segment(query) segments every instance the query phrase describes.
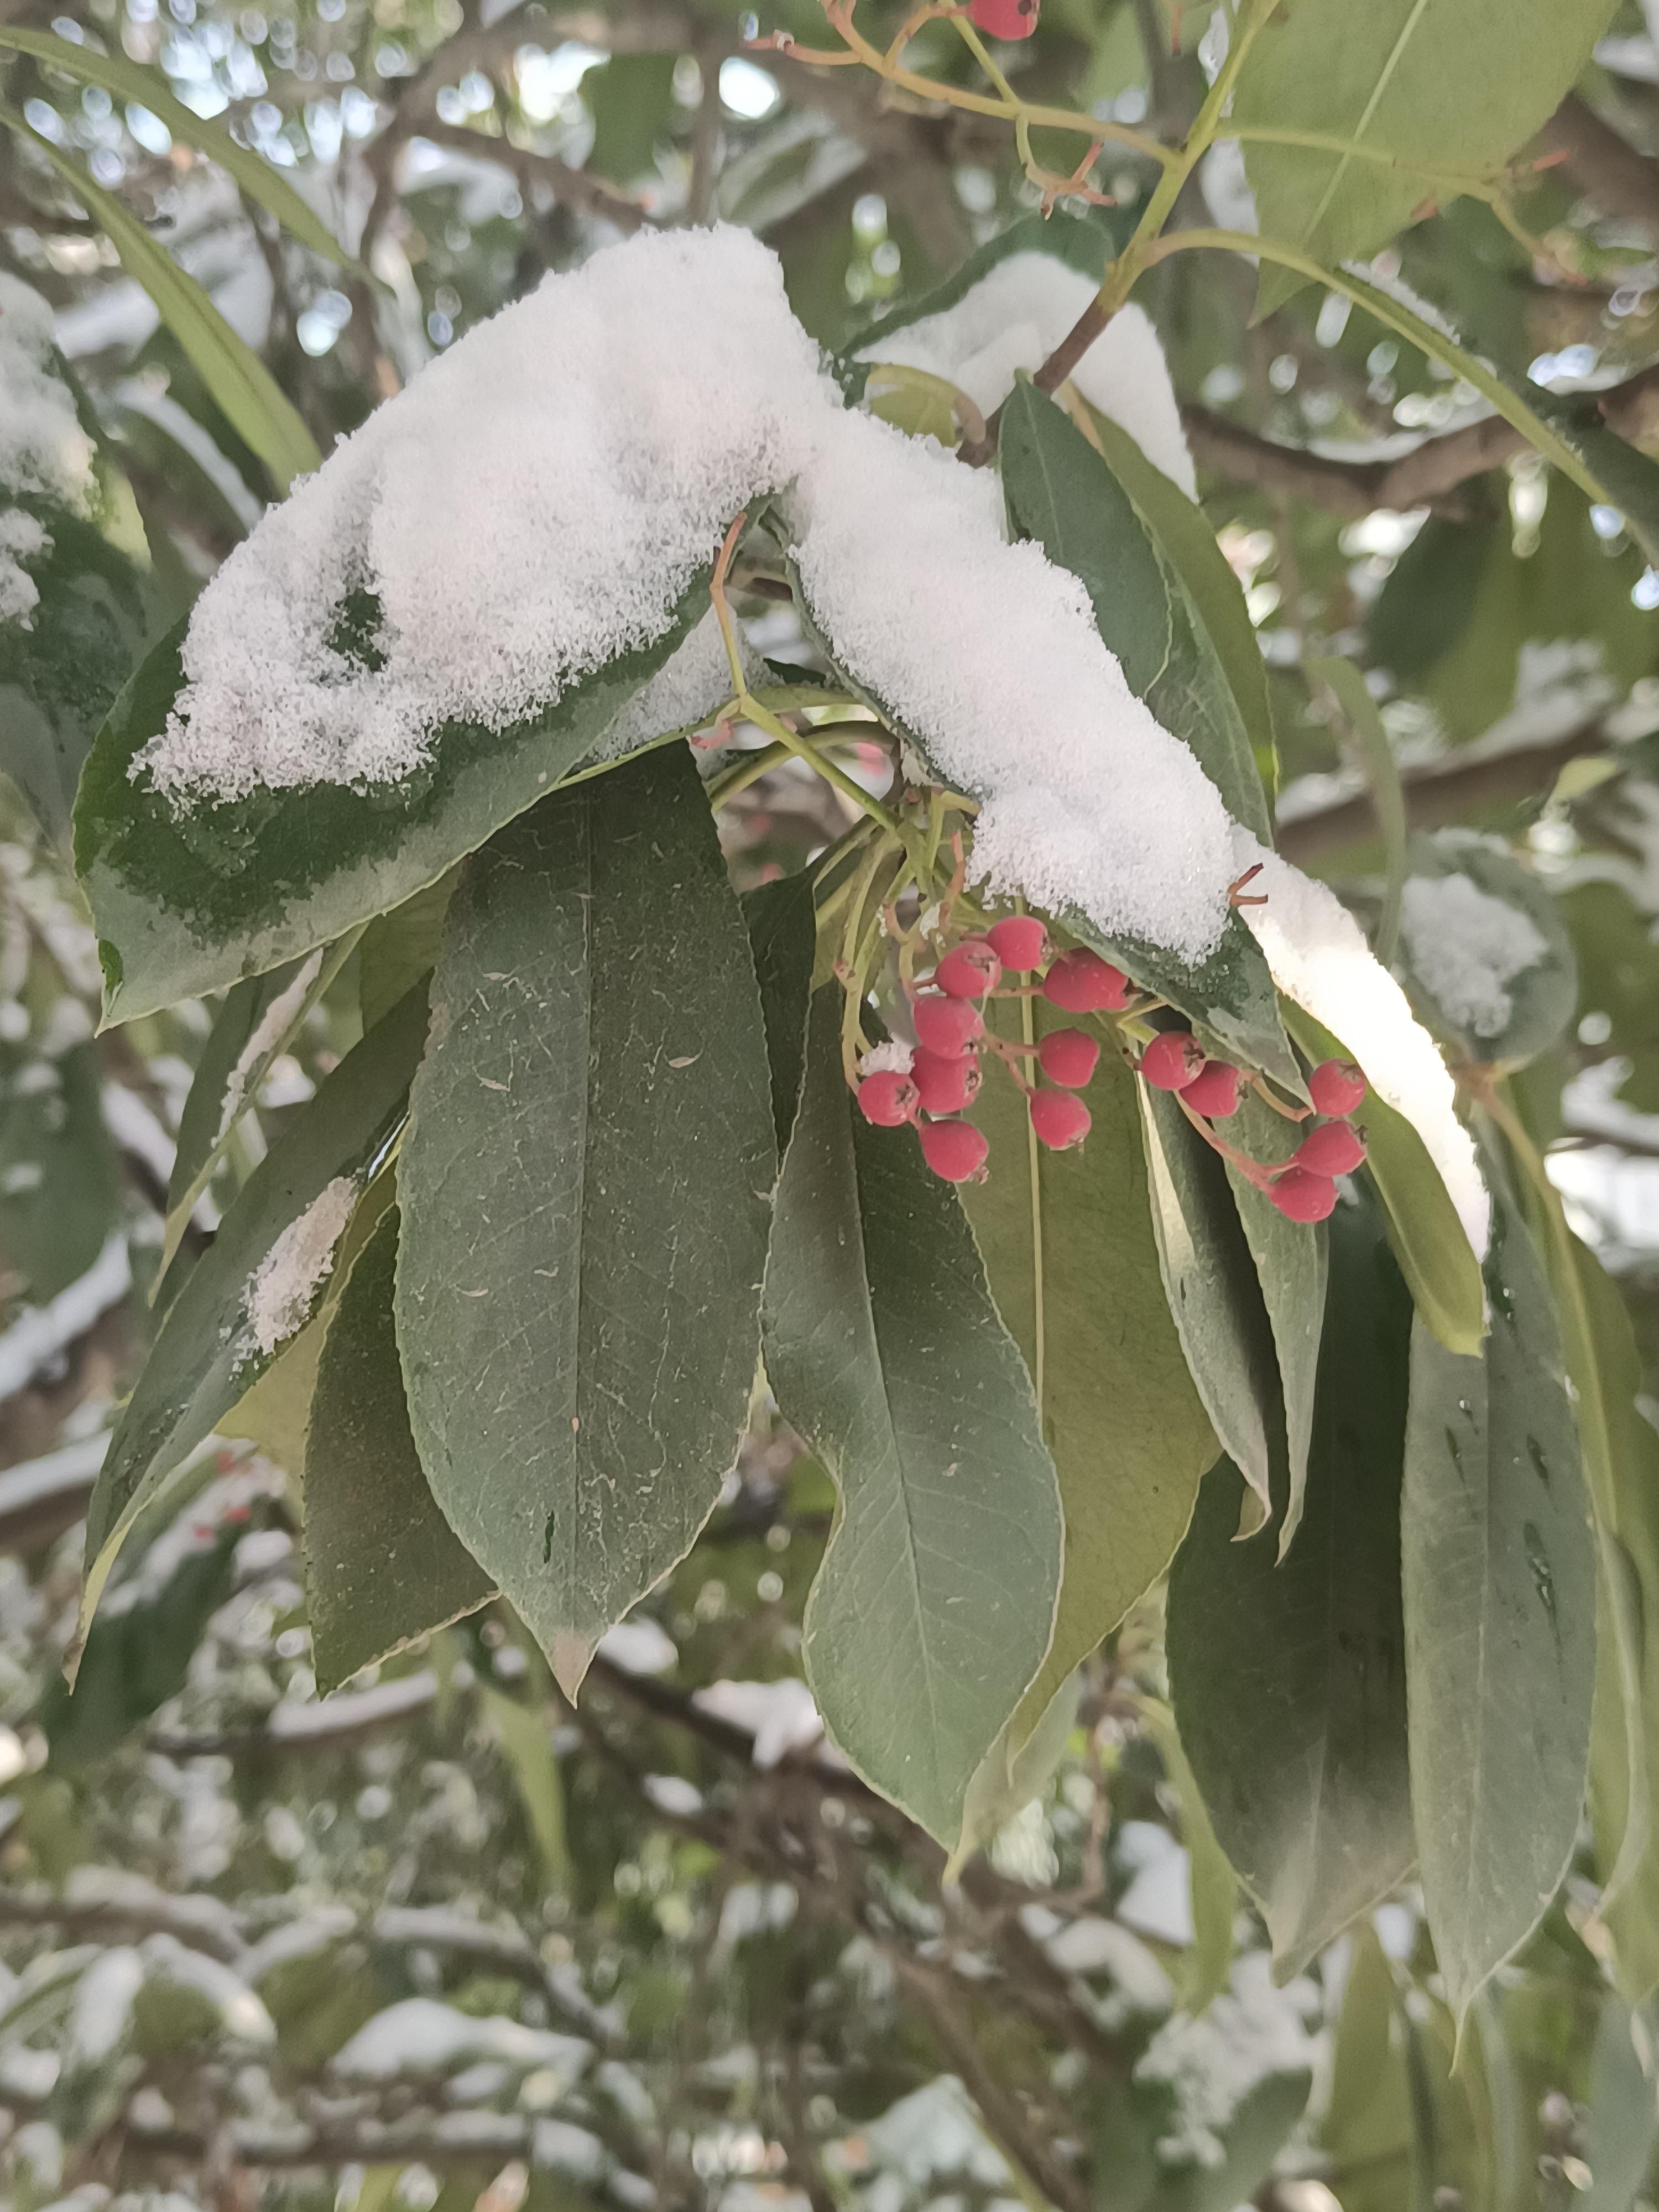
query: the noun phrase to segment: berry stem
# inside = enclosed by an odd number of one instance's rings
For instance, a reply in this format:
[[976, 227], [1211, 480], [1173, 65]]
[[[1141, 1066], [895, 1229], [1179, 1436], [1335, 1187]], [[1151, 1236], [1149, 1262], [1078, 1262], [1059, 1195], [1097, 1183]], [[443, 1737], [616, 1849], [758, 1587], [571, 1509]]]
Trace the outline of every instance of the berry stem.
[[1298, 1124], [1309, 1118], [1311, 1109], [1304, 1106], [1293, 1106], [1280, 1100], [1260, 1072], [1251, 1071], [1247, 1078], [1249, 1083], [1265, 1104], [1284, 1118]]
[[1270, 1188], [1273, 1176], [1291, 1164], [1288, 1160], [1269, 1165], [1258, 1163], [1218, 1135], [1211, 1125], [1203, 1120], [1178, 1091], [1170, 1094], [1190, 1123], [1210, 1146], [1249, 1182], [1265, 1192]]

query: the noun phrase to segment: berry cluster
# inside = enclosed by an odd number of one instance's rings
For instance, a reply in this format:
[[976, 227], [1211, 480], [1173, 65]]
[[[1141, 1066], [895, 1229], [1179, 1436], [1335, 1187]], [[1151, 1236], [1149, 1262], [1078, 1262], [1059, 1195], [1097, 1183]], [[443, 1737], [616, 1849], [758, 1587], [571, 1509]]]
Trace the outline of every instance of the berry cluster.
[[[952, 946], [939, 958], [929, 985], [912, 993], [910, 1008], [916, 1044], [882, 1043], [862, 1058], [856, 1097], [867, 1121], [880, 1127], [915, 1125], [928, 1167], [945, 1181], [982, 1180], [989, 1144], [982, 1131], [961, 1117], [979, 1095], [984, 1053], [1000, 1059], [1024, 1096], [1033, 1133], [1042, 1145], [1060, 1152], [1082, 1144], [1091, 1127], [1090, 1109], [1079, 1095], [1096, 1073], [1102, 1047], [1095, 1038], [1077, 1027], [1052, 1030], [1034, 1048], [1011, 1044], [986, 1029], [981, 1003], [990, 995], [1040, 995], [1064, 1012], [1143, 1015], [1160, 1002], [1144, 1000], [1126, 975], [1093, 951], [1081, 947], [1055, 955], [1041, 921], [1018, 915]], [[1325, 1218], [1335, 1206], [1335, 1177], [1354, 1170], [1365, 1158], [1364, 1141], [1350, 1120], [1366, 1093], [1365, 1078], [1349, 1060], [1328, 1060], [1312, 1073], [1309, 1088], [1314, 1112], [1323, 1118], [1286, 1160], [1264, 1165], [1224, 1142], [1212, 1125], [1232, 1116], [1241, 1105], [1242, 1070], [1206, 1054], [1191, 1030], [1172, 1028], [1153, 1033], [1138, 1054], [1137, 1071], [1152, 1087], [1174, 1094], [1200, 1134], [1291, 1219], [1310, 1223]], [[1027, 975], [1041, 970], [1040, 983], [1004, 987], [1004, 974]], [[1032, 1057], [1043, 1083], [1032, 1081], [1019, 1063]], [[1280, 1107], [1291, 1120], [1306, 1118], [1299, 1109]]]

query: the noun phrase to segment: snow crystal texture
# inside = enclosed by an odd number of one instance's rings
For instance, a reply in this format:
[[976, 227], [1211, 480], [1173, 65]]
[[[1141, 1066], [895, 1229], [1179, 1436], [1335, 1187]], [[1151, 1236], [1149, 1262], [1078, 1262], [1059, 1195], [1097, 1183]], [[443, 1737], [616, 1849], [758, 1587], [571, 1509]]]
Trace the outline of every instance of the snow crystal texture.
[[356, 1203], [358, 1188], [351, 1177], [333, 1178], [303, 1213], [283, 1230], [250, 1279], [247, 1298], [247, 1322], [254, 1343], [267, 1357], [297, 1330], [308, 1316], [316, 1293], [332, 1272], [336, 1252]]
[[1509, 986], [1547, 956], [1548, 943], [1528, 916], [1512, 905], [1480, 890], [1468, 876], [1455, 872], [1442, 877], [1412, 876], [1402, 888], [1401, 930], [1413, 972], [1452, 1024], [1480, 1038], [1498, 1038], [1508, 1026], [1515, 1008]]
[[0, 622], [27, 621], [38, 602], [38, 590], [19, 562], [49, 553], [52, 539], [36, 520], [8, 506], [18, 495], [40, 496], [84, 513], [92, 500], [94, 447], [77, 421], [72, 393], [60, 374], [53, 348], [52, 310], [40, 295], [8, 275], [0, 272]]

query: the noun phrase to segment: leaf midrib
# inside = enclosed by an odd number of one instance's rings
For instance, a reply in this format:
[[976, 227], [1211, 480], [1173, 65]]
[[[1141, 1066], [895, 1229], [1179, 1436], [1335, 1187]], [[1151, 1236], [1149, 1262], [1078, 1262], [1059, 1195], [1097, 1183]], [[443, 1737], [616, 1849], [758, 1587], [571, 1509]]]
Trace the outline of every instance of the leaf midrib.
[[[1364, 138], [1430, 1], [1416, 0], [1352, 134], [1356, 144]], [[1353, 156], [1346, 151], [1339, 157], [1323, 194], [1301, 234], [1300, 245], [1308, 246], [1348, 172]]]

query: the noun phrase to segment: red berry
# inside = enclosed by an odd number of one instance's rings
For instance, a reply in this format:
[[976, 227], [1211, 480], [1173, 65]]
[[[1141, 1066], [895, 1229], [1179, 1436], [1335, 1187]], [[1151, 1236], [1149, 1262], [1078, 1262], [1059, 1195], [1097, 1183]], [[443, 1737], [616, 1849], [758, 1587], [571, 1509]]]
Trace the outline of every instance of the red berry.
[[1121, 1010], [1133, 995], [1133, 986], [1123, 973], [1087, 948], [1076, 948], [1060, 956], [1050, 967], [1043, 984], [1043, 995], [1052, 1003], [1069, 1012]]
[[933, 979], [936, 988], [951, 998], [968, 1000], [981, 998], [1000, 981], [1001, 962], [987, 939], [971, 939], [954, 948], [939, 962]]
[[982, 1175], [989, 1143], [981, 1130], [969, 1121], [943, 1120], [918, 1125], [920, 1139], [927, 1164], [934, 1174], [954, 1183], [980, 1178]]
[[931, 1115], [948, 1115], [960, 1112], [973, 1102], [981, 1086], [981, 1068], [976, 1060], [967, 1054], [945, 1057], [921, 1048], [915, 1055], [911, 1075], [922, 1109]]
[[987, 933], [986, 941], [996, 953], [1005, 969], [1021, 974], [1044, 966], [1050, 957], [1052, 949], [1043, 924], [1034, 916], [1015, 915], [998, 922]]
[[1160, 1033], [1146, 1046], [1139, 1064], [1139, 1073], [1152, 1086], [1169, 1091], [1186, 1091], [1203, 1072], [1206, 1064], [1206, 1056], [1190, 1030], [1170, 1030]]
[[920, 1102], [917, 1087], [910, 1076], [893, 1070], [883, 1070], [864, 1079], [857, 1091], [858, 1103], [866, 1120], [874, 1126], [886, 1127], [898, 1127], [913, 1117]]
[[1294, 1167], [1320, 1176], [1334, 1176], [1353, 1172], [1366, 1158], [1366, 1146], [1362, 1138], [1346, 1120], [1327, 1121], [1310, 1133], [1293, 1156]]
[[1353, 1112], [1364, 1099], [1367, 1091], [1366, 1079], [1356, 1063], [1347, 1060], [1330, 1060], [1316, 1068], [1309, 1078], [1309, 1095], [1316, 1113], [1337, 1118]]
[[1081, 1089], [1091, 1080], [1098, 1063], [1101, 1048], [1096, 1040], [1079, 1030], [1069, 1028], [1054, 1030], [1042, 1039], [1036, 1052], [1040, 1067], [1053, 1082], [1072, 1089]]
[[1036, 27], [1039, 0], [973, 0], [969, 13], [975, 27], [992, 38], [1011, 41], [1030, 37]]
[[1334, 1209], [1337, 1196], [1335, 1182], [1328, 1176], [1312, 1173], [1298, 1166], [1291, 1166], [1280, 1175], [1267, 1193], [1273, 1205], [1289, 1219], [1301, 1223], [1314, 1223], [1328, 1218]]
[[1230, 1117], [1237, 1111], [1240, 1102], [1240, 1072], [1235, 1066], [1220, 1060], [1210, 1060], [1193, 1081], [1183, 1087], [1180, 1094], [1183, 1101], [1202, 1117], [1213, 1121]]
[[1054, 1150], [1066, 1150], [1080, 1145], [1089, 1133], [1092, 1118], [1085, 1103], [1068, 1090], [1039, 1090], [1031, 1094], [1028, 1102], [1032, 1126], [1040, 1142]]
[[958, 1057], [983, 1035], [983, 1020], [978, 1009], [965, 1000], [926, 995], [916, 997], [912, 1005], [912, 1016], [919, 1044], [925, 1049], [941, 1057]]

